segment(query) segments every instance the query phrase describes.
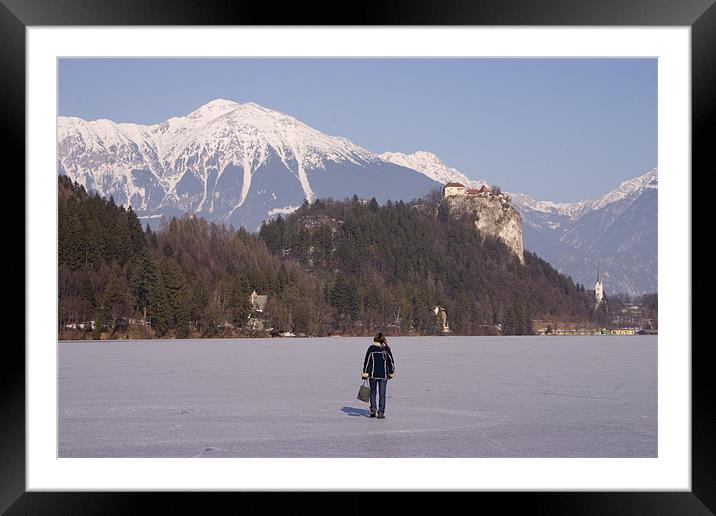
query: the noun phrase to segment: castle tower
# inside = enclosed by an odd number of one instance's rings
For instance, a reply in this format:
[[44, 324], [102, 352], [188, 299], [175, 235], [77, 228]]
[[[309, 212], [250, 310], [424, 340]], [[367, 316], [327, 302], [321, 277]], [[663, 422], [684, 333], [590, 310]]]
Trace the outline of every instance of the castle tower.
[[599, 304], [603, 301], [604, 293], [603, 289], [603, 285], [600, 279], [599, 272], [599, 268], [598, 266], [597, 276], [597, 280], [595, 286], [595, 296], [597, 304]]

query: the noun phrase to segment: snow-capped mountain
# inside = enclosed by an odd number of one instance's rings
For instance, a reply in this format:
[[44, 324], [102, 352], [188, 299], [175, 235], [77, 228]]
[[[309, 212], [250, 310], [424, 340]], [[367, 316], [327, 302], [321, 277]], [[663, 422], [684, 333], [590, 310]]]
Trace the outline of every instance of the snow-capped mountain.
[[439, 183], [444, 184], [451, 182], [459, 182], [467, 186], [478, 188], [487, 182], [483, 180], [470, 180], [464, 173], [457, 169], [448, 166], [433, 153], [425, 151], [418, 151], [412, 154], [407, 154], [396, 152], [385, 152], [379, 155], [379, 157], [389, 162], [418, 171]]
[[595, 201], [586, 200], [572, 203], [557, 203], [549, 201], [538, 201], [524, 194], [518, 193], [511, 194], [515, 204], [523, 208], [548, 214], [563, 215], [573, 219], [578, 218], [588, 211], [601, 209], [611, 204], [638, 197], [648, 189], [658, 189], [658, 168], [654, 169], [640, 176], [623, 182], [618, 187], [604, 195]]
[[635, 295], [657, 291], [658, 253], [658, 171], [656, 168], [638, 177], [624, 182], [616, 188], [594, 201], [582, 201], [575, 203], [554, 203], [547, 201], [537, 201], [523, 194], [511, 194], [513, 202], [523, 217], [525, 247], [537, 253], [561, 271], [570, 275], [577, 281], [591, 288], [594, 284], [597, 266], [599, 266], [607, 294], [621, 292]]
[[86, 187], [125, 205], [130, 205], [145, 220], [185, 213], [197, 214], [213, 221], [255, 229], [261, 221], [273, 215], [292, 211], [304, 201], [322, 197], [344, 198], [356, 194], [360, 197], [376, 197], [379, 201], [416, 198], [441, 185], [410, 168], [389, 162], [344, 138], [326, 135], [287, 115], [255, 104], [218, 99], [208, 103], [186, 116], [172, 118], [160, 124], [146, 125], [113, 122], [109, 120], [86, 121], [75, 117], [58, 117], [58, 171]]

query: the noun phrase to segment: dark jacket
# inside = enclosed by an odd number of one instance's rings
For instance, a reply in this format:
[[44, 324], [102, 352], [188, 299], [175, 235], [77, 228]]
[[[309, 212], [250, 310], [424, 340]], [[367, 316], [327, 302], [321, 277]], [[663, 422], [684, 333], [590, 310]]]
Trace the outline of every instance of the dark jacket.
[[384, 352], [379, 345], [373, 344], [368, 349], [364, 361], [363, 373], [368, 373], [369, 378], [380, 379], [387, 379], [389, 374], [395, 374], [395, 365], [392, 353], [388, 347]]

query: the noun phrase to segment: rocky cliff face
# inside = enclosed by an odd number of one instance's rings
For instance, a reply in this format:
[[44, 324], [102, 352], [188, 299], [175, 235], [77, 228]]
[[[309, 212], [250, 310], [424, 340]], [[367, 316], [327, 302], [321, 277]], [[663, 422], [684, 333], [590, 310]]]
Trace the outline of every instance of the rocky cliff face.
[[520, 215], [510, 204], [499, 198], [495, 197], [463, 196], [447, 196], [443, 201], [452, 216], [468, 216], [474, 218], [476, 227], [481, 233], [495, 236], [501, 239], [512, 250], [522, 263], [524, 263], [522, 221]]

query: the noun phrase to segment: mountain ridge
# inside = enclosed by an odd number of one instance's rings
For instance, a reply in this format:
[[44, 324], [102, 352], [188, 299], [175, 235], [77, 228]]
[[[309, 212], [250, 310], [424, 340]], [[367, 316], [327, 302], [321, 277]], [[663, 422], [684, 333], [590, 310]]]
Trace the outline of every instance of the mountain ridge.
[[589, 210], [601, 209], [611, 204], [642, 193], [646, 189], [658, 189], [658, 166], [641, 175], [622, 182], [615, 188], [595, 200], [585, 200], [573, 202], [555, 202], [535, 199], [527, 194], [519, 193], [510, 193], [515, 203], [530, 209], [547, 213], [555, 213], [573, 218], [578, 218]]
[[417, 151], [411, 154], [396, 152], [385, 152], [380, 154], [379, 157], [385, 160], [420, 172], [434, 180], [443, 184], [453, 181], [460, 182], [470, 187], [478, 188], [488, 182], [484, 180], [470, 180], [464, 173], [457, 169], [447, 166], [439, 157], [432, 153], [427, 151]]
[[[203, 215], [211, 220], [256, 228], [269, 212], [285, 210], [318, 197], [346, 197], [356, 193], [368, 193], [367, 184], [381, 180], [386, 191], [382, 197], [408, 200], [438, 186], [436, 182], [412, 169], [388, 162], [343, 137], [327, 135], [286, 114], [250, 102], [242, 104], [218, 98], [184, 116], [171, 118], [159, 124], [147, 125], [115, 122], [105, 119], [86, 121], [77, 117], [58, 117], [58, 170], [87, 188], [115, 198], [118, 203], [132, 205], [142, 218], [149, 219], [161, 212], [168, 216], [185, 212]], [[362, 178], [351, 177], [351, 169], [361, 171]]]
[[[143, 222], [156, 225], [163, 218], [190, 213], [215, 222], [257, 229], [263, 220], [294, 211], [305, 202], [320, 198], [375, 197], [379, 202], [417, 199], [453, 180], [474, 188], [487, 183], [484, 179], [473, 180], [429, 151], [374, 153], [340, 136], [326, 135], [291, 116], [250, 102], [242, 103], [217, 98], [184, 115], [150, 125], [119, 123], [106, 119], [87, 121], [77, 117], [58, 117], [58, 173], [123, 205], [131, 205]], [[523, 193], [509, 193], [524, 222], [524, 245], [579, 281], [589, 285], [599, 262], [605, 266], [605, 286], [608, 291], [636, 294], [656, 291], [656, 238], [655, 229], [658, 168], [624, 182], [595, 200], [562, 203], [539, 201]], [[626, 253], [632, 253], [630, 265], [624, 265]]]

